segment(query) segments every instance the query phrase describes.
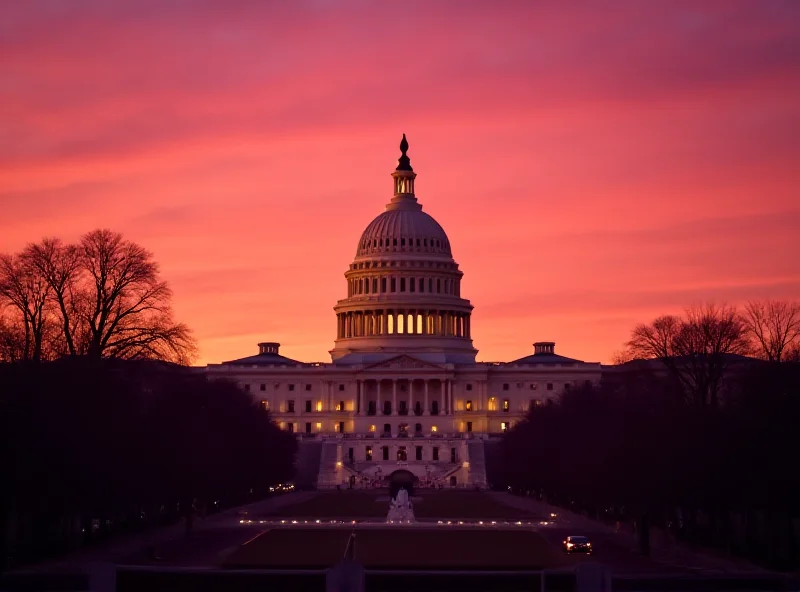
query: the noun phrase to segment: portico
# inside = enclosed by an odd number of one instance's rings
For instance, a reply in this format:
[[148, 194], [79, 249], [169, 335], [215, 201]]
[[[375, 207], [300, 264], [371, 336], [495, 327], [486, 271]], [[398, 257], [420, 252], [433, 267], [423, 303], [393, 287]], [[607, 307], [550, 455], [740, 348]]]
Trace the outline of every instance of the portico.
[[395, 376], [374, 376], [356, 380], [358, 397], [357, 416], [433, 416], [450, 415], [453, 409], [452, 400], [452, 379], [444, 377], [429, 378], [425, 377], [420, 378]]

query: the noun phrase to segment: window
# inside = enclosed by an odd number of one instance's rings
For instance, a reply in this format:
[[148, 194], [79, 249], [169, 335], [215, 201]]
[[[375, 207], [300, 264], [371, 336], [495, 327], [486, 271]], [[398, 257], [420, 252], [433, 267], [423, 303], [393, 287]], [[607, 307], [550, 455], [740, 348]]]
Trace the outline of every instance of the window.
[[423, 447], [421, 446], [416, 446], [416, 460], [418, 461], [422, 461], [423, 459]]
[[569, 383], [565, 383], [564, 386], [564, 390], [569, 390], [571, 388], [571, 384]]
[[438, 461], [439, 459], [439, 449], [438, 447], [434, 447], [432, 450], [432, 460], [434, 461]]
[[473, 385], [470, 383], [469, 382], [466, 386], [466, 391], [472, 391], [473, 389]]
[[345, 411], [345, 405], [344, 401], [339, 401], [336, 406], [336, 411]]
[[507, 422], [501, 422], [501, 431], [503, 432], [507, 432], [509, 428], [509, 423]]
[[537, 390], [538, 386], [538, 383], [535, 382], [530, 384], [530, 389], [533, 390]]
[[288, 423], [287, 424], [287, 431], [290, 432], [294, 432], [294, 424], [290, 422]]
[[305, 432], [309, 434], [312, 432], [312, 426], [311, 422], [306, 422], [305, 425]]
[[437, 425], [436, 427], [435, 425], [431, 427], [431, 431], [432, 433], [436, 433], [438, 430]]
[[290, 391], [294, 391], [295, 389], [295, 385], [293, 384], [289, 384], [288, 386], [288, 390]]
[[335, 432], [339, 433], [340, 431], [340, 424], [335, 422], [334, 427]]
[[372, 455], [373, 451], [372, 446], [368, 446], [366, 447], [365, 456], [365, 460], [368, 461], [372, 461]]
[[266, 389], [266, 384], [262, 384], [264, 383], [260, 384], [260, 391], [265, 391]]
[[338, 390], [340, 391], [344, 391], [345, 389], [345, 385], [343, 384], [339, 384], [338, 386]]
[[504, 383], [503, 386], [503, 391], [508, 391], [509, 389], [509, 385], [508, 383]]
[[391, 278], [391, 292], [396, 292], [396, 280], [393, 276], [393, 278]]
[[412, 277], [409, 282], [410, 289], [408, 290], [411, 292], [416, 292], [416, 279]]
[[450, 462], [452, 463], [456, 463], [457, 461], [457, 452], [455, 447], [452, 447], [451, 450], [451, 458]]
[[472, 411], [473, 409], [472, 401], [471, 400], [467, 400], [465, 404], [465, 410], [468, 411]]
[[466, 425], [466, 431], [469, 433], [471, 433], [473, 428], [473, 423], [471, 422], [467, 422]]
[[250, 384], [244, 384], [244, 389], [246, 392], [250, 392]]
[[306, 384], [305, 386], [305, 390], [307, 391], [311, 391], [312, 385], [310, 384]]
[[370, 424], [369, 431], [372, 433], [376, 432], [376, 427], [373, 423], [371, 426]]
[[267, 400], [261, 400], [260, 402], [260, 406], [262, 410], [267, 411], [269, 411], [269, 401]]
[[317, 401], [316, 404], [316, 410], [317, 412], [321, 412], [322, 410], [322, 401]]
[[309, 412], [308, 413], [312, 412], [312, 401], [310, 400], [306, 400], [305, 403], [305, 412]]
[[345, 426], [344, 422], [339, 422], [337, 426], [338, 429], [336, 431], [340, 433], [344, 433], [345, 431]]
[[510, 409], [510, 403], [509, 399], [504, 399], [503, 402], [503, 410], [504, 412], [508, 412]]
[[383, 429], [384, 434], [391, 434], [391, 426], [389, 423], [385, 423], [387, 424], [384, 424]]
[[399, 446], [397, 452], [397, 461], [404, 462], [408, 461], [407, 460], [407, 451], [405, 446]]
[[293, 400], [288, 400], [287, 403], [287, 412], [291, 413], [295, 412], [295, 401]]
[[351, 446], [349, 449], [348, 447], [348, 458], [351, 463], [354, 459], [354, 450]]
[[497, 402], [495, 397], [490, 397], [488, 403], [488, 410], [491, 411], [497, 411]]
[[405, 292], [406, 288], [405, 278], [401, 278], [400, 281], [400, 292]]
[[546, 387], [548, 391], [552, 391], [553, 389], [553, 383], [547, 383]]
[[383, 446], [382, 449], [382, 454], [384, 462], [389, 460], [389, 447], [387, 446]]
[[377, 278], [373, 278], [372, 285], [372, 291], [373, 293], [377, 293], [378, 289], [378, 280]]
[[518, 389], [521, 388], [523, 388], [524, 384], [525, 383], [520, 382], [519, 381], [516, 385]]
[[381, 291], [382, 293], [386, 293], [387, 289], [386, 277], [382, 278], [381, 279]]

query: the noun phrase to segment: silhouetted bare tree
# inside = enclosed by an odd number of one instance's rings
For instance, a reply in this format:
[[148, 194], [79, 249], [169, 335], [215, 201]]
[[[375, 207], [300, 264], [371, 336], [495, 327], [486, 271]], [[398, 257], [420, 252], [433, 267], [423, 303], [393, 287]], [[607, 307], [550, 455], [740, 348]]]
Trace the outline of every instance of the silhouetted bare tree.
[[23, 324], [18, 314], [8, 314], [7, 311], [0, 310], [0, 362], [17, 362], [25, 360], [25, 333]]
[[50, 291], [49, 285], [46, 280], [32, 264], [26, 258], [16, 255], [0, 254], [0, 298], [19, 312], [22, 318], [24, 335], [23, 360], [41, 361], [45, 330], [46, 313], [45, 309]]
[[747, 304], [743, 315], [744, 326], [752, 339], [759, 356], [771, 362], [780, 362], [784, 357], [784, 353], [795, 345], [800, 339], [800, 304], [796, 302], [766, 300], [764, 301], [752, 301]]
[[76, 245], [67, 245], [57, 238], [45, 238], [40, 243], [28, 244], [22, 255], [49, 284], [58, 313], [65, 346], [67, 353], [74, 356], [84, 352], [87, 340], [86, 329], [80, 322], [87, 306], [85, 290], [81, 286], [81, 280], [84, 270], [81, 266], [80, 251]]
[[685, 319], [674, 316], [661, 316], [651, 323], [638, 325], [633, 331], [631, 339], [626, 345], [633, 358], [659, 360], [682, 386], [689, 401], [700, 406], [714, 406], [718, 404], [721, 382], [732, 361], [731, 355], [745, 355], [751, 350], [743, 321], [734, 307], [709, 304], [687, 309]]
[[158, 266], [149, 252], [139, 245], [123, 238], [121, 234], [104, 229], [90, 232], [80, 240], [80, 262], [88, 277], [87, 298], [92, 305], [86, 310], [89, 334], [87, 352], [91, 357], [154, 358], [185, 363], [194, 355], [195, 345], [187, 326], [174, 322], [170, 303], [171, 289], [158, 277]]

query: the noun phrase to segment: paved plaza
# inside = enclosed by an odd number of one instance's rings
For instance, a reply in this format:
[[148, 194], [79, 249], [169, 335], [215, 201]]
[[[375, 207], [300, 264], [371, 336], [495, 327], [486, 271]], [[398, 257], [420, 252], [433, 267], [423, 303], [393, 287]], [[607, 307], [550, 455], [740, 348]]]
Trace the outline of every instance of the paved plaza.
[[[351, 533], [356, 533], [355, 557], [367, 567], [463, 569], [568, 569], [586, 561], [606, 564], [615, 575], [679, 575], [762, 574], [766, 572], [734, 558], [689, 550], [676, 545], [655, 545], [651, 558], [640, 556], [631, 533], [617, 532], [606, 525], [530, 499], [499, 492], [453, 491], [421, 491], [413, 496], [416, 525], [385, 525], [389, 505], [388, 490], [346, 490], [318, 492], [294, 492], [197, 520], [188, 537], [180, 524], [132, 537], [122, 538], [107, 548], [84, 551], [38, 569], [60, 569], [103, 561], [123, 565], [206, 568], [328, 568], [342, 559]], [[588, 535], [595, 544], [595, 556], [565, 555], [560, 542], [568, 535]]]

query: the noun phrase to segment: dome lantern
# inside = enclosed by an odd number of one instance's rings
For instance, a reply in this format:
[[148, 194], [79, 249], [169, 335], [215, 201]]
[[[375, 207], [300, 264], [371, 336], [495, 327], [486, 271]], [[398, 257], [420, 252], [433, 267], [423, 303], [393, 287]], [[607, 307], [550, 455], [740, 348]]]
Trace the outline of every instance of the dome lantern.
[[401, 155], [398, 161], [398, 165], [396, 169], [392, 174], [394, 181], [394, 198], [391, 200], [393, 204], [401, 203], [408, 204], [416, 204], [416, 198], [414, 194], [414, 181], [416, 177], [410, 162], [407, 152], [409, 145], [404, 133], [400, 145]]

